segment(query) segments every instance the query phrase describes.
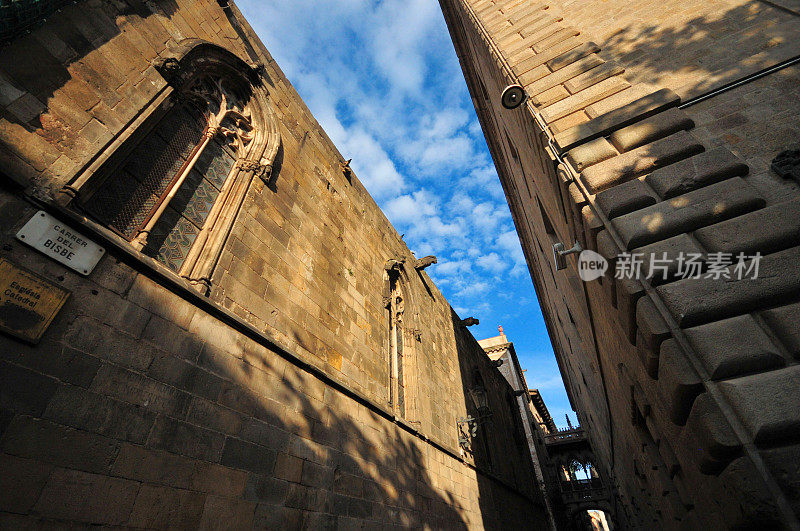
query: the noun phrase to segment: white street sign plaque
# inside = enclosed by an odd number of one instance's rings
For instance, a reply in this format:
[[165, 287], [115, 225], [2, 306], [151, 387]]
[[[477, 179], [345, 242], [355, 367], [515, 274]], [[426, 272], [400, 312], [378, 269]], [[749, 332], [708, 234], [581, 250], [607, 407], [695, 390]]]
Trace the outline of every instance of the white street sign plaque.
[[21, 241], [46, 255], [83, 275], [89, 275], [105, 252], [105, 249], [90, 241], [84, 236], [43, 211], [38, 211], [23, 227], [15, 236]]

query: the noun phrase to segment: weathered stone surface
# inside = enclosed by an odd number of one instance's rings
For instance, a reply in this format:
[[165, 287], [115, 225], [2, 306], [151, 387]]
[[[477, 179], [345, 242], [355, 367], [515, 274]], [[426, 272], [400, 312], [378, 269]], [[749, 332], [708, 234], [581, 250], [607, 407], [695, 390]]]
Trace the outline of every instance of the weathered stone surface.
[[700, 256], [698, 261], [705, 262], [703, 251], [686, 233], [669, 238], [632, 250], [631, 254], [640, 255], [642, 260], [641, 274], [650, 281], [651, 285], [659, 285], [675, 279], [680, 274], [687, 274], [687, 270], [681, 271], [681, 257], [685, 258], [689, 255]]
[[196, 528], [199, 524], [205, 500], [205, 496], [199, 493], [143, 484], [137, 495], [129, 520], [128, 525], [135, 527], [148, 528]]
[[[694, 235], [708, 250], [735, 254], [744, 253], [751, 255], [757, 253], [766, 254], [794, 246], [800, 245], [800, 199], [793, 200], [767, 207], [726, 221], [698, 229]], [[764, 227], [772, 229], [765, 232]]]
[[571, 27], [560, 29], [556, 32], [535, 44], [534, 44], [533, 48], [536, 53], [540, 54], [552, 48], [562, 42], [572, 37], [580, 35], [580, 31], [578, 29]]
[[176, 454], [211, 462], [218, 462], [223, 446], [224, 438], [221, 434], [188, 423], [161, 417], [155, 420], [153, 429], [148, 438], [148, 447], [165, 450]]
[[539, 80], [531, 83], [525, 86], [526, 90], [532, 97], [536, 97], [546, 91], [553, 89], [559, 85], [604, 63], [596, 54], [591, 53], [562, 68], [556, 70]]
[[677, 196], [731, 177], [747, 175], [748, 171], [747, 165], [725, 148], [716, 148], [656, 170], [645, 177], [645, 181], [662, 197], [666, 199]]
[[522, 75], [531, 70], [539, 66], [544, 64], [560, 55], [581, 45], [580, 39], [576, 37], [572, 37], [554, 46], [542, 53], [537, 54], [532, 57], [523, 60], [516, 63], [511, 64], [512, 68], [517, 75]]
[[29, 511], [38, 498], [53, 467], [37, 460], [25, 459], [4, 454], [0, 454], [0, 467], [4, 471], [0, 476], [0, 490], [3, 494], [0, 498], [0, 511], [24, 514]]
[[789, 446], [762, 450], [761, 455], [766, 465], [786, 495], [790, 504], [795, 512], [800, 512], [800, 479], [798, 468], [800, 465], [800, 447], [796, 444]]
[[624, 332], [624, 337], [626, 337], [631, 344], [635, 344], [636, 340], [636, 310], [638, 299], [644, 295], [644, 289], [639, 279], [626, 278], [620, 279], [615, 279], [614, 283], [617, 306], [620, 318], [619, 323]]
[[661, 344], [671, 336], [671, 330], [649, 297], [641, 297], [636, 306], [636, 322], [638, 330], [637, 339], [641, 337], [641, 343], [637, 341], [639, 352], [645, 356], [642, 360], [648, 375], [656, 379], [658, 375], [658, 366]]
[[127, 441], [142, 443], [146, 440], [154, 421], [155, 413], [71, 386], [60, 386], [42, 416], [57, 423]]
[[695, 399], [684, 430], [684, 435], [681, 441], [685, 451], [694, 458], [702, 472], [708, 474], [717, 473], [739, 454], [742, 445], [731, 428], [729, 423], [717, 405], [708, 393], [704, 393]]
[[[646, 207], [655, 204], [659, 199], [641, 180], [635, 179], [604, 191], [597, 194], [596, 200], [597, 204], [609, 219], [617, 217]], [[594, 141], [574, 149], [573, 151], [579, 150], [583, 147], [591, 145], [598, 140]]]
[[29, 458], [63, 467], [97, 473], [108, 473], [121, 445], [117, 440], [54, 424], [47, 421], [25, 416], [17, 416], [10, 424], [3, 439], [2, 448], [3, 452], [23, 458]]
[[602, 220], [597, 215], [595, 211], [591, 206], [587, 205], [582, 208], [581, 211], [582, 222], [586, 236], [586, 244], [589, 249], [596, 250], [596, 235], [602, 230], [603, 226]]
[[588, 120], [588, 117], [582, 109], [549, 124], [551, 132], [554, 134], [584, 122]]
[[274, 473], [275, 477], [284, 480], [296, 483], [300, 483], [303, 471], [303, 460], [295, 456], [281, 452], [277, 456]]
[[49, 518], [70, 520], [91, 524], [103, 524], [117, 526], [124, 524], [127, 520], [133, 507], [140, 484], [136, 482], [78, 471], [56, 468], [49, 477], [34, 509], [39, 514]]
[[[641, 246], [707, 225], [734, 217], [763, 207], [765, 202], [750, 185], [740, 178], [734, 178], [651, 206], [614, 219], [612, 223], [619, 232], [626, 245], [630, 248]], [[595, 165], [584, 172], [593, 170], [601, 165]]]
[[630, 86], [625, 80], [618, 76], [614, 76], [591, 86], [564, 99], [542, 110], [542, 117], [547, 122], [551, 122], [570, 114], [624, 89]]
[[796, 408], [800, 400], [800, 366], [793, 366], [782, 369], [738, 378], [720, 383], [720, 389], [736, 409], [754, 441], [760, 444], [772, 443], [795, 437], [800, 427], [800, 409]]
[[701, 379], [691, 366], [675, 340], [670, 338], [661, 345], [659, 360], [658, 385], [668, 402], [667, 406], [671, 420], [678, 425], [683, 425], [686, 421], [695, 399], [704, 389]]
[[763, 475], [750, 459], [742, 457], [731, 462], [719, 476], [723, 489], [721, 497], [722, 515], [727, 527], [734, 529], [781, 527], [779, 515], [780, 511], [777, 505], [774, 495], [764, 482]]
[[795, 274], [797, 261], [800, 260], [800, 248], [796, 247], [761, 258], [757, 279], [752, 275], [742, 275], [743, 280], [718, 278], [686, 279], [656, 288], [664, 301], [681, 326], [692, 326], [736, 315], [789, 300], [800, 294], [800, 278]]
[[576, 48], [562, 54], [547, 61], [546, 65], [554, 72], [575, 62], [582, 58], [599, 51], [599, 47], [593, 42], [589, 42], [581, 45]]
[[519, 54], [533, 48], [535, 44], [545, 39], [558, 32], [562, 29], [556, 24], [563, 18], [560, 16], [551, 17], [547, 16], [534, 20], [532, 24], [528, 24], [517, 30], [522, 39], [514, 42], [508, 46], [503, 46], [510, 60], [514, 61]]
[[562, 85], [557, 85], [534, 96], [530, 100], [538, 107], [542, 107], [550, 105], [568, 97], [570, 94]]
[[610, 77], [618, 75], [624, 72], [624, 68], [613, 62], [606, 62], [599, 66], [581, 74], [565, 82], [564, 86], [572, 95], [600, 82]]
[[625, 90], [598, 102], [586, 108], [587, 114], [592, 118], [596, 118], [607, 113], [609, 113], [654, 93], [662, 88], [642, 82], [633, 85]]
[[566, 158], [577, 172], [579, 172], [588, 167], [613, 157], [618, 154], [614, 148], [608, 141], [603, 138], [599, 138], [594, 141], [575, 148], [566, 154]]
[[687, 329], [684, 332], [695, 349], [695, 352], [708, 371], [711, 378], [716, 380], [754, 372], [760, 372], [785, 365], [785, 361], [776, 347], [749, 314]]
[[671, 136], [633, 150], [613, 158], [582, 173], [582, 178], [590, 190], [597, 192], [689, 157], [705, 150], [691, 135], [685, 132], [680, 132]]
[[57, 390], [59, 384], [53, 379], [33, 371], [0, 361], [0, 408], [19, 413], [40, 416], [45, 409], [50, 399]]
[[694, 122], [680, 109], [672, 108], [649, 117], [616, 131], [609, 136], [609, 141], [622, 153], [655, 141], [682, 130], [688, 130], [694, 127]]
[[800, 357], [800, 328], [796, 325], [800, 319], [800, 303], [796, 303], [764, 311], [761, 315], [778, 337], [788, 351], [796, 357]]
[[253, 526], [256, 504], [248, 501], [231, 499], [214, 496], [207, 496], [198, 529], [205, 530], [217, 529], [222, 521], [226, 525], [232, 528], [241, 529], [250, 528]]
[[[568, 149], [576, 144], [590, 140], [662, 111], [679, 103], [679, 98], [669, 90], [664, 89], [649, 93], [639, 86], [630, 87], [626, 92], [634, 90], [643, 95], [634, 101], [622, 104], [605, 113], [599, 114], [591, 108], [587, 108], [587, 113], [593, 119], [586, 123], [565, 131], [556, 136], [556, 141], [562, 149]], [[606, 103], [611, 107], [614, 96]]]

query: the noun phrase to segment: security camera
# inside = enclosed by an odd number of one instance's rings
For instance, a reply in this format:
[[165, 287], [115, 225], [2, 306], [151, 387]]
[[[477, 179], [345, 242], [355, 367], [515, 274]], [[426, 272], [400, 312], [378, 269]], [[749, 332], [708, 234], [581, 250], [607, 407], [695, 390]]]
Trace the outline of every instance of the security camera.
[[501, 102], [504, 108], [509, 109], [514, 109], [520, 106], [525, 101], [527, 96], [522, 86], [517, 84], [507, 86], [503, 91], [501, 98]]

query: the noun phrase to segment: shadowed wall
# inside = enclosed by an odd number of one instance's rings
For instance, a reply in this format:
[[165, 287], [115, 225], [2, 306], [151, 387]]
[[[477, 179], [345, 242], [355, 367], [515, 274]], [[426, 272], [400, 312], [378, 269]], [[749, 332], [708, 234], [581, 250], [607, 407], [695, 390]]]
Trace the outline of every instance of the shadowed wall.
[[[517, 444], [510, 389], [426, 274], [414, 268], [415, 259], [358, 180], [340, 169], [342, 158], [233, 4], [184, 0], [103, 2], [88, 0], [67, 7], [3, 48], [0, 54], [0, 221], [3, 257], [71, 290], [71, 297], [37, 346], [0, 336], [0, 390], [0, 518], [5, 526], [75, 523], [151, 527], [350, 527], [421, 526], [456, 528], [546, 526], [527, 450]], [[282, 142], [268, 181], [253, 176], [212, 273], [208, 297], [78, 209], [62, 192], [135, 129], [146, 108], [173, 89], [163, 60], [174, 56], [198, 38], [236, 56], [274, 116]], [[107, 248], [108, 253], [88, 278], [77, 275], [16, 241], [13, 234], [41, 207]], [[389, 403], [390, 361], [387, 261], [402, 262], [405, 411]], [[492, 413], [492, 428], [461, 458], [455, 421], [476, 411], [468, 392], [476, 371], [482, 375]]]

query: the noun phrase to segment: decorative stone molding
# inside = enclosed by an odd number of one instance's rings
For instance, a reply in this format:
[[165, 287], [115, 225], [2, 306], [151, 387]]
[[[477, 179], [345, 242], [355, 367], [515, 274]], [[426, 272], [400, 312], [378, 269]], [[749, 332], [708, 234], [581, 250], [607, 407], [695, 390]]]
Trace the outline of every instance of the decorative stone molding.
[[159, 63], [155, 65], [155, 68], [168, 83], [172, 84], [173, 81], [178, 78], [181, 68], [180, 63], [177, 58], [171, 57], [167, 57]]
[[416, 260], [414, 267], [417, 270], [423, 270], [429, 266], [438, 263], [437, 257], [433, 256], [427, 256], [420, 259]]
[[791, 178], [800, 183], [800, 150], [787, 150], [778, 154], [773, 160], [771, 164], [771, 169], [779, 176], [785, 179]]
[[265, 182], [269, 181], [272, 173], [272, 164], [265, 164], [261, 161], [243, 160], [239, 160], [238, 165], [240, 170], [248, 172], [253, 172], [253, 175], [260, 178]]
[[149, 106], [126, 128], [119, 135], [88, 169], [63, 187], [59, 199], [60, 204], [80, 206], [90, 201], [94, 193], [105, 180], [114, 177], [113, 168], [122, 161], [151, 125], [157, 123], [171, 107], [180, 102], [193, 105], [206, 117], [206, 134], [193, 155], [194, 159], [185, 167], [159, 208], [151, 217], [132, 243], [137, 250], [145, 247], [148, 233], [190, 170], [193, 163], [208, 143], [212, 141], [227, 144], [239, 160], [228, 178], [178, 274], [209, 296], [214, 270], [254, 177], [267, 181], [272, 177], [272, 169], [281, 145], [281, 137], [267, 88], [262, 82], [263, 69], [255, 68], [221, 46], [198, 39], [188, 39], [179, 43], [171, 56], [164, 59], [155, 67], [168, 84]]
[[404, 266], [404, 261], [399, 259], [390, 259], [385, 263], [384, 268], [387, 272], [390, 271], [400, 271]]
[[352, 159], [347, 160], [339, 163], [339, 165], [340, 169], [345, 177], [349, 180], [351, 179], [352, 175], [352, 170], [350, 166]]

